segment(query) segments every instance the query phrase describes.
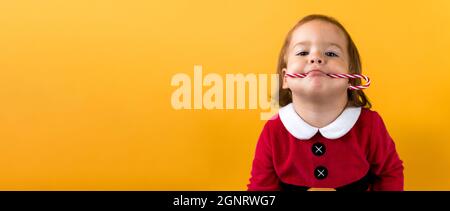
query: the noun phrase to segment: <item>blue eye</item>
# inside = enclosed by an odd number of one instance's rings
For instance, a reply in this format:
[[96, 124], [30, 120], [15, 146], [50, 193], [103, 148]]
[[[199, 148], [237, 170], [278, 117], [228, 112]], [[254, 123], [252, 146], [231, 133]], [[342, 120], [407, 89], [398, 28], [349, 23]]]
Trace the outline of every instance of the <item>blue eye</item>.
[[326, 52], [325, 55], [331, 57], [338, 57], [338, 55], [336, 53], [332, 52]]
[[297, 56], [304, 56], [308, 55], [308, 52], [304, 51], [302, 51], [295, 54]]

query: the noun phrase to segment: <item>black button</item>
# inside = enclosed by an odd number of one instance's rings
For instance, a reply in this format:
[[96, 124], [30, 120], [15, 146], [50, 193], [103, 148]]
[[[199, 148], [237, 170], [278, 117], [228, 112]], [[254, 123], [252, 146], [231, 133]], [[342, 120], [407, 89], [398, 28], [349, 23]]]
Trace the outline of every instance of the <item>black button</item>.
[[327, 177], [328, 173], [327, 167], [326, 169], [324, 166], [319, 166], [314, 170], [314, 174], [316, 178], [320, 180], [321, 179], [325, 179]]
[[326, 149], [324, 144], [318, 142], [318, 143], [313, 144], [312, 147], [312, 151], [314, 155], [319, 156], [323, 155], [325, 153]]

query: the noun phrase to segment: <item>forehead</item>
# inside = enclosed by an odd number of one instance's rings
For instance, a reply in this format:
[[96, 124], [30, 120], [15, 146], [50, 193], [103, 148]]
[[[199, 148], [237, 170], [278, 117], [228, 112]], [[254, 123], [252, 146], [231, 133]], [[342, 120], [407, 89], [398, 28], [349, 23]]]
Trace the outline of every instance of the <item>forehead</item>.
[[346, 49], [347, 44], [347, 40], [343, 31], [335, 25], [331, 23], [319, 20], [314, 20], [303, 24], [295, 29], [292, 34], [291, 41], [290, 45], [291, 47], [300, 42], [314, 44], [325, 44], [332, 43], [336, 44], [342, 48], [342, 49]]

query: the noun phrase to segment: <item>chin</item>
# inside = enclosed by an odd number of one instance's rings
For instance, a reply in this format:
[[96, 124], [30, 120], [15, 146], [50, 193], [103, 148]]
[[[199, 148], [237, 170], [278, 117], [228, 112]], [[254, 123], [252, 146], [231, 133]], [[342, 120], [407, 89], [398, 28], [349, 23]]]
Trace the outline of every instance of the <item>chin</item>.
[[[316, 86], [311, 86], [305, 87], [301, 89], [292, 90], [294, 95], [295, 94], [301, 98], [318, 99], [316, 100], [323, 99], [332, 98], [338, 95], [339, 95], [339, 91], [334, 87], [331, 87], [323, 85], [318, 85]], [[346, 93], [346, 90], [343, 91]]]
[[305, 93], [316, 94], [324, 94], [329, 92], [332, 91], [329, 86], [328, 88], [325, 83], [311, 83], [306, 87], [304, 87], [304, 91]]
[[305, 92], [305, 95], [312, 98], [322, 98], [320, 99], [326, 98], [330, 96], [330, 92], [323, 89], [312, 89], [314, 90], [309, 90]]

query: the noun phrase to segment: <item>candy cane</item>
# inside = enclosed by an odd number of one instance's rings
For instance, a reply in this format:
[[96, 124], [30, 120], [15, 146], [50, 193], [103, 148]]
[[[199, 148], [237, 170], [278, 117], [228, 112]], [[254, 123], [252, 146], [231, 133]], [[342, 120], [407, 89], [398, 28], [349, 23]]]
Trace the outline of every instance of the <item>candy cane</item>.
[[[365, 89], [369, 87], [371, 82], [369, 78], [367, 76], [360, 74], [340, 74], [328, 73], [326, 75], [332, 78], [349, 78], [353, 79], [360, 78], [365, 80], [367, 84], [354, 86], [353, 85], [349, 85], [349, 89], [354, 90], [360, 90]], [[305, 78], [307, 75], [307, 73], [286, 73], [285, 76], [293, 78]]]
[[307, 75], [307, 73], [292, 73], [292, 74], [290, 73], [286, 73], [285, 75], [292, 78], [305, 78]]

